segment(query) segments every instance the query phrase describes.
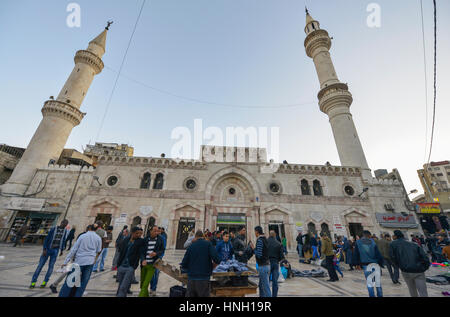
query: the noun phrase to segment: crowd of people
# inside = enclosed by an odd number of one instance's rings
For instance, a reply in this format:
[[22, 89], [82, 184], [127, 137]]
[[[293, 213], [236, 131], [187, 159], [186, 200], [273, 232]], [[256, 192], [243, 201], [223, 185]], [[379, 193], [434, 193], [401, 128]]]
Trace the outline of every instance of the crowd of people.
[[[380, 238], [368, 231], [364, 231], [362, 237], [357, 236], [351, 239], [336, 236], [332, 244], [329, 233], [323, 232], [319, 235], [309, 232], [304, 235], [301, 231], [297, 237], [297, 249], [301, 262], [309, 264], [314, 262], [319, 263], [328, 270], [329, 282], [335, 282], [339, 280], [337, 272], [343, 277], [344, 276], [340, 267], [341, 261], [349, 266], [349, 271], [358, 270], [363, 271], [366, 279], [372, 279], [377, 268], [374, 264], [379, 265], [381, 275], [381, 268], [387, 268], [390, 278], [394, 284], [399, 284], [400, 271], [412, 297], [424, 297], [428, 296], [426, 284], [425, 272], [430, 266], [431, 262], [443, 263], [450, 260], [450, 243], [446, 233], [422, 236], [412, 235], [411, 241], [407, 241], [400, 230], [395, 230], [392, 239], [389, 233], [382, 234]], [[368, 292], [370, 297], [383, 296], [381, 281], [378, 277], [370, 287], [368, 284]]]
[[[318, 264], [327, 269], [330, 283], [339, 281], [338, 273], [343, 278], [341, 265], [345, 263], [350, 271], [362, 271], [367, 281], [367, 288], [370, 297], [383, 297], [381, 279], [376, 275], [386, 268], [393, 283], [400, 284], [400, 271], [412, 297], [428, 296], [425, 274], [432, 262], [442, 263], [448, 261], [450, 256], [450, 241], [445, 233], [421, 236], [411, 235], [411, 241], [407, 241], [402, 232], [396, 229], [393, 235], [383, 233], [380, 238], [366, 230], [361, 237], [349, 238], [336, 236], [333, 243], [328, 231], [317, 234], [300, 232], [297, 237], [297, 250], [301, 262], [308, 264]], [[184, 245], [186, 252], [180, 265], [182, 272], [187, 273], [188, 279], [186, 297], [208, 297], [211, 290], [210, 280], [215, 267], [228, 261], [235, 261], [245, 266], [254, 255], [259, 281], [259, 296], [264, 297], [277, 297], [280, 267], [287, 269], [290, 265], [286, 258], [287, 248], [275, 231], [270, 231], [267, 237], [260, 226], [254, 227], [255, 243], [247, 239], [247, 230], [245, 226], [240, 226], [237, 231], [206, 231], [192, 229]], [[89, 226], [79, 235], [72, 246], [75, 235], [76, 227], [69, 229], [67, 220], [62, 220], [60, 225], [52, 228], [43, 243], [43, 250], [37, 267], [32, 277], [30, 288], [35, 288], [40, 274], [47, 261], [49, 261], [47, 272], [40, 287], [45, 288], [52, 274], [57, 258], [67, 249], [68, 253], [60, 270], [62, 274], [49, 288], [56, 294], [58, 284], [66, 279], [59, 293], [60, 297], [83, 297], [92, 273], [105, 272], [105, 261], [110, 243], [113, 241], [113, 226], [105, 226], [101, 220]], [[143, 229], [138, 226], [131, 228], [125, 225], [115, 241], [115, 252], [111, 269], [117, 273], [113, 276], [118, 284], [116, 297], [125, 297], [131, 294], [131, 284], [140, 284], [139, 297], [155, 296], [160, 272], [154, 265], [157, 260], [163, 258], [166, 250], [167, 236], [163, 227], [151, 226], [144, 235]], [[79, 283], [73, 286], [73, 272], [79, 274]], [[140, 265], [140, 282], [136, 280], [135, 273]]]

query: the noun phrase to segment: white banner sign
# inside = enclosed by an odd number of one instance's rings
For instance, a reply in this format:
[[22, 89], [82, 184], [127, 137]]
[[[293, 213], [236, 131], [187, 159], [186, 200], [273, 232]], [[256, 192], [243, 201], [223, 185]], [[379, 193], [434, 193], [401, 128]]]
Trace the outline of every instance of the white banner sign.
[[44, 206], [45, 202], [45, 199], [26, 198], [16, 197], [12, 197], [8, 199], [5, 202], [2, 207], [6, 209], [13, 210], [39, 211], [41, 211]]

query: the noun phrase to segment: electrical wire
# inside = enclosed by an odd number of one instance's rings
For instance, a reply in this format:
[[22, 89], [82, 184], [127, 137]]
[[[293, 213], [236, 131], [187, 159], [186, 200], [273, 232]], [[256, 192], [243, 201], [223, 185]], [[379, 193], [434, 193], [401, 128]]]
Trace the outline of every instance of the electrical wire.
[[[201, 104], [205, 104], [226, 107], [236, 108], [257, 109], [265, 109], [286, 108], [290, 108], [304, 106], [318, 103], [315, 101], [300, 103], [280, 105], [256, 106], [249, 106], [245, 105], [231, 104], [221, 103], [203, 100], [198, 99], [190, 97], [184, 96], [161, 89], [154, 87], [135, 79], [120, 73], [120, 76], [130, 81], [152, 90], [180, 99]], [[118, 73], [119, 72], [114, 69], [110, 67], [106, 66], [104, 67], [110, 70], [110, 71]]]
[[119, 78], [125, 62], [130, 47], [138, 24], [146, 2], [146, 0], [143, 0], [138, 16], [135, 23], [134, 28], [130, 37], [127, 48], [124, 55], [117, 75], [113, 88], [109, 97], [101, 123], [99, 127], [99, 130], [97, 134], [96, 140], [98, 140], [106, 117], [113, 97], [114, 93], [116, 89]]
[[431, 135], [430, 148], [427, 166], [429, 165], [431, 157], [433, 145], [435, 126], [436, 110], [437, 88], [437, 9], [436, 0], [433, 0], [434, 8], [434, 96], [433, 115], [432, 124]]
[[427, 69], [426, 48], [425, 30], [424, 23], [423, 1], [424, 0], [420, 0], [421, 17], [422, 33], [423, 54], [424, 56], [424, 69], [425, 91], [425, 104], [426, 108], [425, 115], [425, 147], [423, 161], [427, 160], [426, 159], [427, 152], [428, 146], [428, 84]]

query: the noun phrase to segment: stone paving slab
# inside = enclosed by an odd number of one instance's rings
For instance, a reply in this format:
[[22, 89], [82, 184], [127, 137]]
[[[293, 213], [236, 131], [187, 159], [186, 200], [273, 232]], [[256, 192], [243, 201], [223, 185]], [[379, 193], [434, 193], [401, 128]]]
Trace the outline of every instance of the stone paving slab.
[[[28, 289], [33, 274], [42, 251], [42, 246], [27, 245], [15, 248], [10, 244], [2, 243], [0, 247], [0, 255], [6, 256], [4, 260], [0, 260], [0, 297], [57, 297], [57, 294], [52, 294], [48, 288], [42, 290], [38, 287], [33, 290]], [[326, 282], [327, 278], [306, 278], [298, 277], [287, 280], [279, 285], [279, 297], [368, 297], [363, 271], [352, 271], [344, 270], [344, 277], [334, 283]], [[105, 263], [105, 272], [93, 273], [88, 285], [86, 297], [114, 297], [118, 286], [113, 277], [117, 272], [110, 271], [115, 250], [110, 247]], [[410, 297], [405, 283], [400, 277], [401, 285], [394, 285], [390, 280], [387, 270], [383, 270], [382, 281], [383, 292], [385, 297]], [[164, 273], [160, 273], [156, 297], [168, 297], [170, 287], [181, 284]], [[427, 283], [429, 296], [438, 297], [443, 297], [442, 291], [450, 292], [450, 285], [441, 286]], [[167, 250], [164, 260], [177, 266], [181, 261], [184, 251]], [[289, 254], [288, 258], [293, 268], [300, 270], [310, 270], [318, 267], [316, 266], [299, 263], [297, 254]], [[50, 285], [61, 274], [55, 272], [63, 262], [65, 255], [59, 257], [55, 265], [54, 272], [49, 282]], [[448, 272], [450, 268], [431, 268], [425, 275], [430, 276]], [[139, 284], [133, 284], [131, 289], [133, 293], [132, 297], [137, 296], [139, 292]], [[38, 286], [43, 281], [48, 263], [43, 269], [37, 283]], [[139, 268], [136, 272], [136, 279], [140, 280]], [[255, 265], [254, 258], [250, 262], [251, 267]], [[348, 267], [344, 263], [343, 267]], [[62, 282], [58, 289], [62, 286]]]

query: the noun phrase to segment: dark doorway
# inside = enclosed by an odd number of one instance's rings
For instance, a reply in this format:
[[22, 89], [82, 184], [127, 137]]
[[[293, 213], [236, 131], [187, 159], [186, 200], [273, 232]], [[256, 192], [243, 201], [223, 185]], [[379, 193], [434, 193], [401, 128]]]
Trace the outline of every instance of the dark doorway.
[[327, 236], [331, 238], [331, 233], [330, 233], [328, 224], [324, 223], [322, 223], [321, 226], [321, 232], [325, 233]]
[[314, 223], [310, 222], [309, 224], [308, 222], [308, 232], [314, 235], [318, 232], [316, 232], [316, 227]]
[[131, 226], [132, 228], [138, 226], [139, 224], [140, 226], [142, 221], [141, 217], [137, 216], [138, 217], [134, 217], [132, 222], [132, 226]]
[[97, 214], [95, 221], [96, 222], [100, 220], [103, 222], [103, 229], [105, 229], [108, 225], [109, 227], [111, 223], [112, 215], [110, 214]]
[[149, 233], [150, 229], [151, 228], [156, 224], [156, 220], [155, 218], [151, 216], [152, 217], [148, 218], [145, 229], [146, 237]]
[[349, 228], [350, 234], [356, 241], [356, 236], [358, 236], [361, 238], [363, 234], [363, 228], [361, 224], [359, 223], [349, 223]]
[[176, 249], [180, 250], [184, 249], [184, 244], [186, 241], [188, 237], [190, 231], [194, 228], [195, 228], [195, 219], [185, 218], [181, 218], [179, 222], [177, 237], [176, 245]]
[[278, 240], [281, 242], [282, 239], [285, 238], [285, 233], [284, 224], [282, 223], [273, 223], [269, 224], [269, 231], [274, 230], [277, 236], [277, 240]]

